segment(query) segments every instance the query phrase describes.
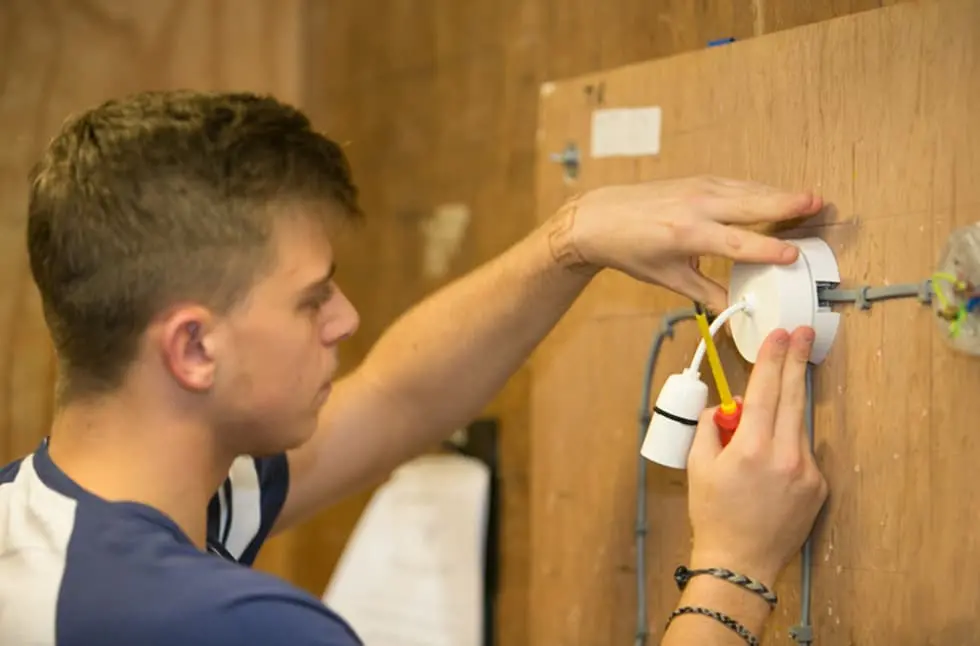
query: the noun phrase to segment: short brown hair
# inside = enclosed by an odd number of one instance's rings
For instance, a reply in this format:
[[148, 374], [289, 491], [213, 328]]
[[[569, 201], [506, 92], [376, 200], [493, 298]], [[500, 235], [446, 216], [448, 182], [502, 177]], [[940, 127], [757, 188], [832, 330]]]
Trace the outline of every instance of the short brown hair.
[[305, 114], [270, 97], [244, 93], [178, 92], [146, 92], [107, 102], [67, 120], [31, 173], [28, 222], [29, 260], [61, 367], [60, 400], [117, 388], [136, 355], [140, 338], [153, 317], [175, 299], [194, 299], [220, 311], [230, 308], [246, 293], [270, 259], [271, 207], [290, 202], [329, 204], [355, 217], [360, 213], [348, 163], [339, 145], [314, 131]]

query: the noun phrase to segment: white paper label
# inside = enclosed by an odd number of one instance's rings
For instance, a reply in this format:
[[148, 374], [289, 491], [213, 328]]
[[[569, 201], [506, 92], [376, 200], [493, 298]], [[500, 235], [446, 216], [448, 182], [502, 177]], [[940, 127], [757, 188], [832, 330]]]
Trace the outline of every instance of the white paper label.
[[591, 147], [591, 157], [639, 156], [654, 155], [659, 154], [660, 148], [662, 109], [658, 106], [639, 108], [624, 108], [597, 110], [592, 114]]
[[430, 278], [441, 278], [449, 272], [451, 262], [459, 251], [470, 220], [470, 208], [464, 204], [447, 204], [437, 207], [432, 215], [419, 224], [425, 241], [423, 261], [423, 273]]

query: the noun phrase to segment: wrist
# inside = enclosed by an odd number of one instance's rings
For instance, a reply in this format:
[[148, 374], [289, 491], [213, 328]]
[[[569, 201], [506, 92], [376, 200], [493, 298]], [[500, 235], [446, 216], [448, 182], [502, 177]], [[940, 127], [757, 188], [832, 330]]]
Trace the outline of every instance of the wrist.
[[737, 557], [725, 552], [700, 551], [696, 549], [692, 552], [689, 568], [694, 569], [723, 568], [744, 576], [757, 580], [768, 588], [772, 590], [782, 568], [771, 563], [761, 562], [755, 562], [751, 559]]
[[[714, 619], [699, 617], [700, 613], [682, 614], [670, 622], [679, 624], [668, 632], [674, 639], [671, 643], [688, 643], [696, 638], [700, 641], [720, 639], [725, 635], [730, 635], [732, 630], [743, 630], [756, 639], [760, 639], [772, 611], [768, 603], [756, 594], [733, 585], [726, 581], [709, 576], [693, 578], [685, 589], [677, 605], [678, 610], [701, 609], [714, 614]], [[735, 622], [726, 626], [718, 620]]]
[[575, 238], [574, 231], [580, 196], [575, 196], [567, 201], [546, 223], [546, 238], [553, 261], [561, 268], [586, 276], [593, 276], [599, 272], [600, 268], [585, 258], [580, 249]]

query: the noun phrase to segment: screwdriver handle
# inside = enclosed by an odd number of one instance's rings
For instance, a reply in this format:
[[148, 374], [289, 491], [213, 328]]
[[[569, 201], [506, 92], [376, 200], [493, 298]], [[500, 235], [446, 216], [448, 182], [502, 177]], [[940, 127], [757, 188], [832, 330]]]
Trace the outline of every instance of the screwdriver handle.
[[739, 424], [742, 412], [742, 404], [736, 401], [734, 410], [730, 412], [724, 411], [722, 407], [717, 408], [712, 419], [719, 429], [721, 443], [723, 447], [728, 445], [732, 438]]

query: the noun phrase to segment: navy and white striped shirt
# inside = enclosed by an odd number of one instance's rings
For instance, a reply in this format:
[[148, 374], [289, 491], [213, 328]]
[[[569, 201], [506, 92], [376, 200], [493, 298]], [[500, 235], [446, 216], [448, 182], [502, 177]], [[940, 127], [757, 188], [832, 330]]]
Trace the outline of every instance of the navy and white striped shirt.
[[284, 455], [258, 459], [242, 456], [233, 465], [227, 480], [210, 502], [208, 512], [208, 553], [201, 552], [169, 517], [148, 506], [136, 503], [106, 501], [82, 489], [52, 462], [45, 441], [34, 453], [0, 469], [0, 645], [15, 646], [233, 646], [274, 644], [278, 646], [354, 646], [361, 643], [348, 625], [316, 598], [272, 576], [249, 569], [284, 503], [288, 486], [288, 466]]

